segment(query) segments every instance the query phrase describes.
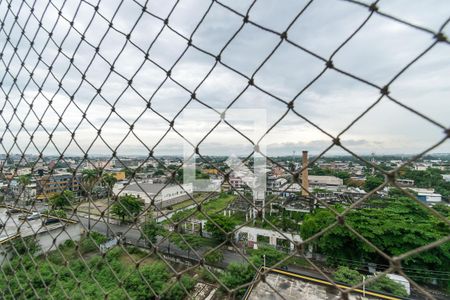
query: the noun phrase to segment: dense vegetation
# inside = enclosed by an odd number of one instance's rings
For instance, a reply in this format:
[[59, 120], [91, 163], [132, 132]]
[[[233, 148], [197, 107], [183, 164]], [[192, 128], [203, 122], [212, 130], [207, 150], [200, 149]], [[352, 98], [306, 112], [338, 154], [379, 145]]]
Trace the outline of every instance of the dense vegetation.
[[[109, 299], [117, 300], [124, 299], [151, 299], [155, 293], [160, 295], [161, 299], [184, 299], [186, 294], [182, 286], [188, 290], [193, 288], [195, 281], [188, 275], [182, 276], [178, 282], [165, 264], [156, 259], [146, 264], [142, 264], [137, 268], [128, 261], [124, 261], [128, 256], [122, 248], [116, 247], [110, 250], [104, 258], [92, 252], [98, 248], [90, 238], [86, 238], [81, 241], [78, 253], [73, 241], [68, 241], [57, 250], [49, 253], [47, 260], [42, 256], [31, 258], [39, 249], [30, 241], [26, 241], [27, 245], [32, 251], [28, 252], [23, 241], [18, 240], [15, 246], [20, 254], [11, 259], [10, 264], [4, 264], [0, 273], [0, 299], [36, 299], [38, 295], [42, 300], [51, 296], [55, 299], [103, 299], [106, 292]], [[146, 254], [134, 248], [127, 250], [138, 258], [143, 258]], [[105, 240], [104, 236], [97, 234], [90, 234], [98, 243]], [[68, 260], [68, 266], [64, 265], [64, 260]], [[64, 257], [59, 252], [63, 253]]]
[[[391, 256], [396, 256], [438, 240], [450, 234], [450, 229], [444, 222], [440, 221], [409, 198], [399, 198], [370, 200], [367, 207], [354, 210], [346, 216], [345, 222], [382, 251]], [[349, 263], [357, 264], [362, 266], [367, 262], [372, 262], [382, 265], [389, 264], [376, 251], [353, 234], [344, 225], [340, 225], [320, 236], [314, 242], [316, 251], [327, 256], [328, 262], [334, 265]], [[448, 242], [435, 248], [410, 257], [402, 261], [403, 270], [415, 270], [410, 275], [420, 281], [425, 281], [424, 277], [432, 277], [427, 270], [450, 272], [450, 243]], [[301, 230], [301, 236], [305, 239], [313, 235], [336, 221], [336, 217], [328, 210], [320, 209], [313, 214], [306, 217]], [[440, 212], [449, 217], [449, 210], [445, 207], [439, 207]]]
[[132, 195], [124, 195], [119, 198], [111, 207], [111, 212], [121, 218], [122, 222], [126, 220], [132, 220], [140, 214], [143, 209], [144, 205], [143, 201]]
[[402, 178], [413, 179], [417, 187], [426, 188], [434, 188], [436, 192], [441, 194], [444, 198], [449, 199], [450, 195], [450, 182], [445, 181], [442, 176], [442, 172], [438, 169], [432, 168], [428, 168], [427, 170], [423, 171], [408, 169], [401, 171], [400, 175]]
[[[374, 282], [367, 285], [366, 288], [371, 290], [384, 292], [398, 296], [407, 297], [408, 295], [406, 291], [402, 285], [392, 280], [384, 275]], [[357, 271], [344, 266], [340, 266], [333, 275], [334, 280], [354, 286], [362, 282], [364, 276]]]

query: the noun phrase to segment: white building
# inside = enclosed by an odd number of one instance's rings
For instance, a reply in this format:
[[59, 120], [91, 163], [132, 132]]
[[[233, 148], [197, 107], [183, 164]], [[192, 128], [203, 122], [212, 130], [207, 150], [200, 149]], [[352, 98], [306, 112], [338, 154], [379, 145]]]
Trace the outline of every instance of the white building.
[[27, 175], [31, 174], [31, 168], [21, 168], [17, 170], [17, 175], [20, 176]]
[[429, 204], [433, 204], [440, 203], [442, 200], [442, 196], [441, 194], [433, 193], [418, 193], [417, 196], [417, 198], [421, 201], [425, 202]]
[[308, 179], [310, 187], [311, 186], [319, 187], [334, 186], [339, 186], [343, 185], [343, 179], [333, 176], [325, 176], [309, 175]]
[[446, 182], [450, 182], [450, 174], [443, 174], [442, 176], [443, 178]]
[[431, 168], [431, 164], [425, 163], [416, 163], [414, 166], [414, 170], [421, 171], [426, 171], [430, 166]]
[[235, 240], [247, 243], [247, 246], [254, 247], [254, 245], [258, 243], [258, 241], [261, 237], [265, 237], [270, 245], [274, 246], [278, 246], [288, 244], [290, 249], [293, 250], [295, 246], [291, 241], [298, 242], [302, 241], [300, 235], [283, 232], [283, 234], [275, 230], [265, 229], [247, 226], [244, 226], [235, 231]]
[[165, 185], [167, 184], [143, 183], [133, 183], [128, 185], [124, 185], [116, 184], [113, 190], [115, 194], [119, 196], [128, 195], [133, 195], [137, 197], [142, 199], [146, 205], [150, 205], [153, 199], [154, 203], [160, 207], [167, 207], [186, 200], [190, 198], [189, 195], [192, 196], [193, 192], [193, 187], [192, 183], [184, 184], [180, 186], [173, 184]]

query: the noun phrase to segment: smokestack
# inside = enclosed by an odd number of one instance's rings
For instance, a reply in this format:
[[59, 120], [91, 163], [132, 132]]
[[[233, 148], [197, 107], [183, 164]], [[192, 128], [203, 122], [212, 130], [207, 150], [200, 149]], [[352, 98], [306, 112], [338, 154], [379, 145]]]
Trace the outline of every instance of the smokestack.
[[302, 158], [303, 156], [302, 163], [302, 168], [304, 168], [301, 175], [302, 179], [302, 190], [301, 192], [302, 196], [307, 196], [309, 195], [308, 191], [309, 189], [308, 170], [308, 151], [302, 151]]

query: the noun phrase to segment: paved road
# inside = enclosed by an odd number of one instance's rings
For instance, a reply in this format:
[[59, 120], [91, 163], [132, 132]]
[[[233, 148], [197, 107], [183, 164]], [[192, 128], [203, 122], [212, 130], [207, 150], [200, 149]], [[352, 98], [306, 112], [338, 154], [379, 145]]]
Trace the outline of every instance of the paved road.
[[[131, 227], [127, 225], [121, 225], [109, 224], [110, 236], [118, 235], [118, 233], [122, 233], [125, 236], [126, 242], [142, 247], [147, 247], [145, 240], [140, 239], [141, 233], [138, 229]], [[172, 243], [166, 239], [167, 240], [162, 241], [163, 237], [158, 237], [157, 243], [160, 251], [164, 253], [168, 253], [189, 258], [194, 259], [200, 259], [201, 254], [207, 249], [202, 249], [196, 250], [200, 256], [195, 255], [193, 251], [182, 250]], [[107, 224], [102, 221], [92, 220], [91, 218], [91, 230], [107, 235]], [[87, 230], [88, 224], [88, 220], [86, 217], [78, 215], [79, 219]], [[233, 258], [229, 257], [230, 261]]]
[[[199, 260], [207, 248], [201, 248], [196, 250], [199, 256], [198, 256], [192, 251], [182, 250], [168, 240], [161, 241], [162, 237], [158, 237], [159, 250], [164, 253], [169, 253], [173, 255]], [[126, 225], [121, 225], [109, 224], [110, 232], [110, 236], [116, 235], [120, 232], [124, 234], [126, 241], [137, 246], [146, 247], [145, 241], [140, 239], [141, 234], [139, 230], [135, 228], [131, 228]], [[224, 260], [219, 265], [224, 268], [229, 264], [233, 262], [244, 263], [247, 261], [245, 259], [240, 253], [226, 249], [223, 249]], [[320, 273], [297, 266], [290, 265], [288, 267], [290, 271], [302, 273], [306, 275], [324, 278]], [[106, 235], [107, 231], [107, 226], [103, 221], [91, 220], [92, 230]], [[88, 219], [83, 216], [78, 216], [85, 227], [87, 228], [88, 224]]]

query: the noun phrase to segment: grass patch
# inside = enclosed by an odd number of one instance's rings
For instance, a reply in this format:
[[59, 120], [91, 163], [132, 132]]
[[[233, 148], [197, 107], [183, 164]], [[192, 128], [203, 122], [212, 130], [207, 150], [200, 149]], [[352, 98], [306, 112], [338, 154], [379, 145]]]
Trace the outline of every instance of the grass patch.
[[288, 258], [287, 264], [290, 265], [299, 266], [303, 267], [312, 268], [312, 267], [308, 262], [307, 260], [301, 257], [297, 257], [295, 256], [289, 259]]
[[202, 205], [202, 212], [198, 212], [196, 208], [194, 208], [177, 212], [172, 216], [172, 220], [176, 222], [180, 220], [185, 219], [186, 217], [191, 215], [198, 219], [202, 220], [206, 219], [205, 214], [211, 216], [220, 212], [227, 208], [229, 204], [233, 202], [236, 198], [236, 195], [221, 194], [216, 198], [212, 199]]
[[143, 252], [143, 254], [128, 254], [124, 252], [119, 258], [119, 261], [124, 265], [134, 266], [138, 261], [140, 265], [150, 265], [158, 261], [159, 260], [151, 256], [147, 256], [146, 257], [147, 253]]
[[[214, 239], [208, 238], [197, 235], [185, 233], [182, 234], [178, 233], [172, 233], [169, 237], [170, 242], [174, 244], [181, 249], [186, 250], [190, 249], [189, 244], [193, 249], [197, 249], [203, 247], [215, 247], [218, 243], [219, 242]], [[163, 235], [168, 236], [169, 232], [167, 232]]]
[[[206, 214], [210, 216], [222, 211], [227, 208], [229, 204], [233, 202], [236, 198], [236, 195], [222, 194], [216, 199], [213, 199], [206, 203], [202, 205], [202, 211]], [[200, 219], [205, 219], [205, 216], [201, 213], [199, 212], [195, 215]]]
[[[177, 210], [182, 209], [189, 206], [190, 205], [194, 204], [194, 201], [191, 199], [184, 201], [176, 204], [172, 206], [172, 210]], [[197, 199], [196, 198], [197, 202], [201, 200], [202, 199]]]

